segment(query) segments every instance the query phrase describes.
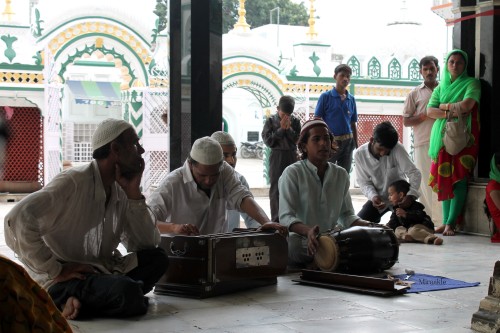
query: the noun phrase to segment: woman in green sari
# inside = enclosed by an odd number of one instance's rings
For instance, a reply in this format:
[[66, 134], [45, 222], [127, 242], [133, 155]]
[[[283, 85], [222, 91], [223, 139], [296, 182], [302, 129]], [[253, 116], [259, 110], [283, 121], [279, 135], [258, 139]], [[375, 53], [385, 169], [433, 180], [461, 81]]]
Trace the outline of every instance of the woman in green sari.
[[[467, 192], [467, 182], [472, 174], [476, 162], [478, 151], [479, 127], [479, 104], [481, 92], [479, 80], [468, 76], [467, 74], [468, 56], [463, 50], [452, 50], [447, 57], [440, 83], [434, 90], [427, 107], [427, 115], [435, 120], [431, 133], [429, 155], [432, 161], [430, 173], [429, 184], [438, 195], [438, 200], [442, 201], [443, 217], [443, 225], [437, 228], [435, 232], [442, 233], [446, 236], [452, 236], [459, 217], [464, 206]], [[467, 147], [455, 155], [451, 155], [445, 151], [443, 144], [443, 135], [448, 115], [456, 118], [458, 114], [464, 115], [469, 131], [473, 135]]]

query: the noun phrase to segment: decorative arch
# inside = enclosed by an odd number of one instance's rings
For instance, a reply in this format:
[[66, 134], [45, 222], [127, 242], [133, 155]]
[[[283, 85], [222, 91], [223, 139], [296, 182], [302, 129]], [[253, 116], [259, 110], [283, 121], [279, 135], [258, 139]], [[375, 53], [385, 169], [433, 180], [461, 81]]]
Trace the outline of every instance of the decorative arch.
[[368, 76], [373, 79], [377, 79], [381, 77], [381, 65], [379, 61], [376, 57], [373, 57], [369, 60], [368, 65]]
[[97, 51], [101, 52], [105, 55], [111, 55], [115, 60], [115, 66], [121, 69], [123, 76], [122, 89], [126, 89], [135, 85], [136, 80], [142, 81], [142, 85], [149, 85], [148, 66], [153, 60], [149, 45], [142, 37], [122, 23], [115, 20], [108, 19], [101, 17], [90, 17], [88, 21], [83, 22], [80, 20], [88, 18], [81, 18], [77, 21], [69, 21], [59, 26], [59, 33], [53, 35], [47, 42], [48, 49], [53, 55], [58, 68], [57, 72], [62, 82], [64, 81], [63, 75], [68, 65], [86, 54], [91, 54]]
[[237, 62], [223, 65], [223, 92], [232, 88], [241, 88], [247, 90], [255, 96], [259, 103], [262, 109], [274, 107], [278, 104], [279, 97], [283, 95], [283, 91], [285, 85], [282, 79], [279, 77], [277, 72], [271, 70], [265, 66], [249, 62]]
[[351, 68], [352, 72], [352, 77], [356, 77], [356, 78], [361, 76], [360, 69], [360, 63], [358, 59], [354, 56], [351, 56], [347, 62], [347, 65]]
[[402, 75], [401, 66], [400, 62], [395, 58], [393, 58], [389, 63], [388, 67], [389, 79], [393, 80], [397, 80], [401, 79]]
[[60, 25], [58, 29], [63, 29], [48, 41], [48, 47], [53, 54], [57, 54], [62, 47], [70, 41], [78, 37], [91, 34], [98, 34], [111, 36], [122, 41], [124, 44], [128, 44], [142, 60], [144, 64], [149, 64], [153, 58], [149, 51], [150, 45], [137, 33], [121, 22], [103, 17], [81, 17], [80, 22], [74, 21], [69, 21]]
[[[145, 86], [149, 84], [149, 77], [147, 68], [140, 59], [127, 44], [124, 44], [112, 36], [100, 34], [91, 34], [78, 37], [63, 46], [55, 55], [55, 61], [59, 64], [57, 72], [61, 82], [65, 82], [63, 76], [67, 69], [67, 66], [86, 54], [90, 55], [95, 52], [99, 51], [106, 55], [111, 55], [115, 60], [115, 66], [121, 69], [124, 87], [121, 89], [126, 89], [134, 85], [135, 80], [139, 80], [139, 74]], [[102, 38], [102, 45], [97, 41]], [[97, 37], [93, 41], [92, 37]], [[106, 44], [112, 44], [107, 47]]]
[[412, 59], [408, 66], [408, 79], [412, 81], [416, 81], [420, 80], [419, 62], [415, 59]]

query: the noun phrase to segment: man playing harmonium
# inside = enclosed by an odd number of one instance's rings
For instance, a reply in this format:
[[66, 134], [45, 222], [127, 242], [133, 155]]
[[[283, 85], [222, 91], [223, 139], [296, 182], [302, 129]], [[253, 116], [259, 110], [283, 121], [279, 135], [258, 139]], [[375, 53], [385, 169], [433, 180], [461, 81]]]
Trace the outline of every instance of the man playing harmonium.
[[226, 208], [238, 210], [245, 213], [262, 225], [261, 230], [275, 229], [283, 235], [287, 235], [287, 228], [277, 223], [273, 223], [254, 199], [250, 191], [241, 183], [232, 167], [224, 160], [223, 151], [220, 144], [215, 140], [209, 137], [203, 137], [194, 142], [189, 156], [183, 166], [171, 172], [153, 193], [149, 199], [148, 203], [158, 223], [158, 227], [161, 233], [166, 233], [188, 235], [203, 235], [227, 232]]
[[298, 143], [303, 159], [286, 168], [279, 181], [280, 203], [279, 201], [280, 223], [288, 227], [291, 233], [288, 242], [289, 266], [300, 268], [310, 266], [318, 249], [318, 238], [321, 233], [334, 229], [338, 225], [345, 229], [354, 226], [373, 226], [373, 223], [360, 219], [354, 212], [349, 191], [349, 176], [344, 169], [328, 161], [330, 157], [332, 140], [333, 136], [329, 131], [327, 124], [322, 119], [316, 118], [305, 122], [302, 127]]

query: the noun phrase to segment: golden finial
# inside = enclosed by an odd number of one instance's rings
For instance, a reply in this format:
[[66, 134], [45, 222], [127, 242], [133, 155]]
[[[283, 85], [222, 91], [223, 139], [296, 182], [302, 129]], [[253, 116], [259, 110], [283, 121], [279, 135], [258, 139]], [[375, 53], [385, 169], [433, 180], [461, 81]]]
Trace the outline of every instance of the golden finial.
[[8, 22], [12, 21], [12, 16], [16, 14], [12, 11], [11, 4], [12, 1], [10, 0], [6, 0], [5, 8], [3, 12], [2, 11], [2, 15], [6, 17]]
[[245, 0], [239, 0], [239, 4], [238, 13], [239, 17], [237, 22], [234, 26], [234, 30], [236, 31], [243, 32], [247, 32], [250, 30], [250, 26], [246, 21], [246, 16], [245, 18], [246, 13], [245, 6]]
[[309, 25], [309, 29], [307, 33], [306, 34], [309, 40], [314, 40], [317, 38], [318, 34], [315, 29], [315, 13], [316, 11], [314, 7], [314, 1], [316, 0], [310, 0], [310, 13], [308, 21]]

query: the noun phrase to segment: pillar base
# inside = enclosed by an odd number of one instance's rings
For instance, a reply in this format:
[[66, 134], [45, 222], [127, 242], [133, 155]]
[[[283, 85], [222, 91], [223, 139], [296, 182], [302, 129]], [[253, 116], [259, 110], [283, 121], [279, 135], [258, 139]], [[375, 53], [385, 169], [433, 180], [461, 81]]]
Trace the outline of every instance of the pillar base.
[[495, 332], [500, 333], [500, 282], [500, 261], [496, 261], [493, 275], [490, 279], [488, 295], [480, 303], [478, 311], [473, 314], [471, 322], [471, 329], [477, 332], [487, 333], [491, 333]]

